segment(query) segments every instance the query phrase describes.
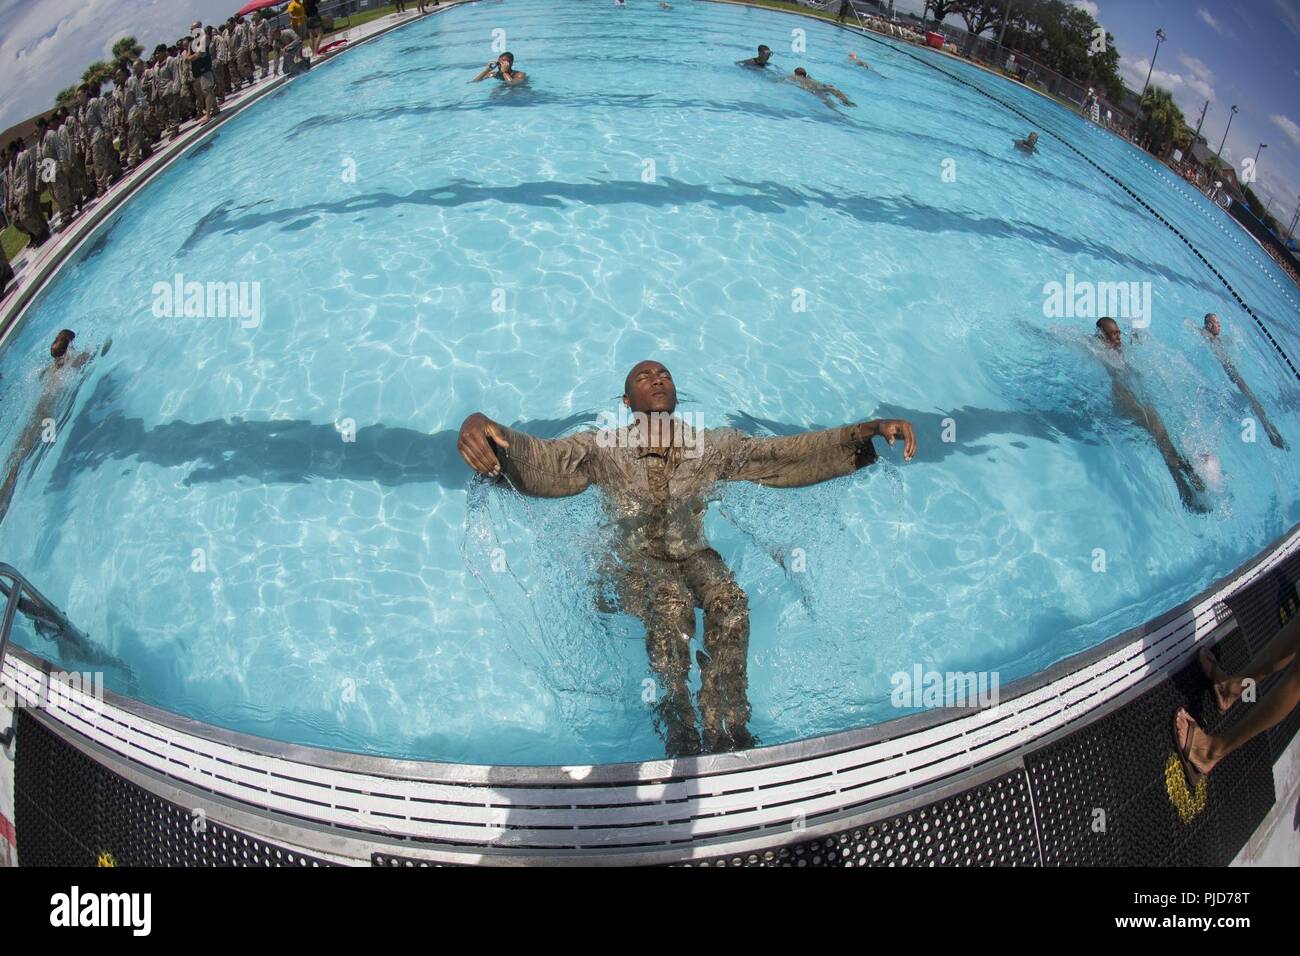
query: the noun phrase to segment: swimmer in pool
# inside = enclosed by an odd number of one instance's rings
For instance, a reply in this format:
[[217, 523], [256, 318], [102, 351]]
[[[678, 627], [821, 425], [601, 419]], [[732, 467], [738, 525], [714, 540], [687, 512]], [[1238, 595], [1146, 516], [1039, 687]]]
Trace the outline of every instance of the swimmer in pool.
[[[746, 481], [781, 488], [800, 487], [847, 475], [877, 460], [872, 438], [903, 442], [903, 460], [910, 461], [917, 449], [913, 427], [905, 420], [880, 420], [774, 438], [752, 437], [734, 429], [695, 430], [674, 414], [677, 398], [673, 377], [662, 363], [649, 360], [637, 363], [625, 378], [623, 404], [632, 412], [632, 426], [584, 432], [558, 440], [542, 440], [497, 423], [478, 411], [461, 425], [457, 450], [475, 472], [506, 481], [523, 494], [542, 497], [574, 496], [594, 484], [603, 492], [605, 511], [618, 533], [611, 551], [604, 558], [602, 575], [617, 598], [617, 608], [642, 620], [650, 663], [661, 684], [654, 716], [670, 757], [751, 747], [757, 743], [747, 726], [750, 716], [747, 687], [749, 625], [747, 597], [720, 555], [705, 538], [703, 522], [711, 490], [722, 481]], [[688, 687], [696, 607], [704, 611], [703, 651], [695, 653], [702, 680], [698, 699], [703, 734], [698, 729]]]
[[1264, 429], [1271, 443], [1280, 450], [1288, 450], [1287, 444], [1270, 420], [1262, 405], [1241, 376], [1234, 363], [1227, 354], [1220, 338], [1221, 326], [1218, 316], [1212, 312], [1204, 317], [1203, 333], [1210, 342], [1212, 350], [1229, 378], [1250, 404], [1255, 416]]
[[803, 67], [795, 68], [791, 81], [818, 96], [828, 106], [832, 105], [828, 94], [836, 96], [844, 105], [852, 107], [856, 105], [839, 89], [829, 84], [822, 83], [811, 78]]
[[1038, 140], [1038, 134], [1035, 132], [1031, 132], [1028, 137], [1022, 140], [1014, 140], [1015, 147], [1032, 154], [1036, 152], [1036, 144]]
[[[61, 398], [77, 378], [72, 373], [80, 371], [94, 356], [93, 352], [74, 350], [70, 347], [76, 335], [71, 329], [63, 329], [56, 336], [50, 347], [51, 364], [41, 371], [41, 394], [34, 413], [13, 447], [5, 469], [5, 477], [0, 487], [0, 521], [8, 511], [22, 466], [41, 440], [52, 441], [55, 434], [54, 423]], [[106, 354], [111, 346], [111, 339], [105, 342], [99, 354]]]
[[1105, 317], [1097, 321], [1098, 335], [1107, 350], [1103, 364], [1111, 378], [1113, 399], [1118, 413], [1149, 433], [1154, 440], [1175, 483], [1184, 506], [1192, 512], [1207, 513], [1210, 509], [1203, 499], [1205, 488], [1203, 480], [1194, 468], [1178, 450], [1154, 407], [1140, 400], [1137, 395], [1139, 384], [1137, 373], [1126, 363], [1122, 350], [1122, 334], [1118, 324], [1113, 318]]
[[527, 74], [514, 69], [514, 58], [512, 53], [504, 52], [496, 60], [489, 62], [481, 72], [470, 82], [479, 82], [489, 77], [493, 77], [508, 85], [513, 86], [524, 82], [527, 78]]
[[850, 52], [849, 59], [853, 65], [859, 66], [865, 69], [869, 69], [869, 65], [867, 61], [858, 57], [856, 52]]
[[760, 45], [757, 49], [757, 56], [744, 60], [738, 61], [738, 65], [754, 68], [765, 68], [771, 57], [771, 49], [765, 45]]

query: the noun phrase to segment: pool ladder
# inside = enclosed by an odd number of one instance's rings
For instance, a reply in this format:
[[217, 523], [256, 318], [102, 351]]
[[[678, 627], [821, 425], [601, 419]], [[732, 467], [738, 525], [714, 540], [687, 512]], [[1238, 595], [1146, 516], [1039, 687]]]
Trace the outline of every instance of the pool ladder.
[[[7, 597], [3, 617], [0, 621], [0, 672], [2, 672], [14, 621], [25, 598], [29, 607], [23, 612], [32, 618], [41, 620], [58, 628], [61, 633], [84, 645], [87, 640], [56, 606], [43, 595], [20, 573], [10, 565], [0, 562], [0, 597]], [[11, 726], [0, 732], [0, 746], [7, 747], [12, 739], [15, 729]]]

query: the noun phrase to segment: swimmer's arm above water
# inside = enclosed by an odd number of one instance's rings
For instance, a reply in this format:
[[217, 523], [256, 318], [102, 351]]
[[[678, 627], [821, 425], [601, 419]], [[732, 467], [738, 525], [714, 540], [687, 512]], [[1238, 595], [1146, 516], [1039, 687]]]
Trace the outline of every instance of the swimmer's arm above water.
[[561, 497], [578, 494], [590, 485], [590, 458], [595, 439], [595, 432], [585, 432], [558, 440], [539, 439], [496, 422], [477, 411], [466, 418], [461, 427], [457, 447], [467, 464], [478, 473], [491, 477], [504, 474], [521, 493], [539, 497]]
[[479, 82], [483, 80], [493, 73], [494, 69], [498, 64], [496, 60], [492, 60], [484, 68], [471, 82]]
[[801, 487], [843, 476], [874, 462], [877, 456], [872, 443], [874, 437], [883, 437], [891, 447], [899, 438], [904, 442], [903, 458], [909, 462], [915, 454], [916, 444], [913, 426], [905, 420], [886, 419], [774, 438], [756, 438], [737, 431], [727, 430], [717, 434], [723, 455], [731, 464], [724, 478], [749, 481], [773, 487]]

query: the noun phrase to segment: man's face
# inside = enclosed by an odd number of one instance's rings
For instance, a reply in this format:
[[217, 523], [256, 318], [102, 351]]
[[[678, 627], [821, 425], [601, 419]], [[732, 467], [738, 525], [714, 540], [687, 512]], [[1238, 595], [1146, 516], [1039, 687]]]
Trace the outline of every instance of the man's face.
[[664, 412], [671, 413], [675, 408], [677, 400], [674, 382], [670, 373], [661, 363], [653, 361], [644, 361], [637, 364], [629, 374], [625, 386], [624, 402], [633, 412]]
[[1210, 314], [1205, 317], [1204, 326], [1206, 331], [1213, 337], [1218, 337], [1221, 330], [1219, 318], [1214, 314]]
[[1099, 328], [1099, 333], [1104, 342], [1110, 347], [1119, 350], [1122, 344], [1122, 335], [1117, 323], [1110, 321], [1102, 324]]
[[766, 63], [769, 59], [771, 55], [771, 50], [763, 48], [758, 51], [757, 59], [761, 63]]
[[497, 62], [502, 72], [512, 72], [512, 60], [503, 55], [498, 58]]

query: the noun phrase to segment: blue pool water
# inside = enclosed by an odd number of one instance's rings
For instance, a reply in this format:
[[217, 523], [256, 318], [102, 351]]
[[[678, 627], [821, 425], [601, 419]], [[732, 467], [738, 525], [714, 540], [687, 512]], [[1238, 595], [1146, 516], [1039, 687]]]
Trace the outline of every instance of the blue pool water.
[[[688, 413], [765, 434], [894, 415], [917, 423], [921, 452], [905, 467], [891, 450], [873, 469], [798, 491], [727, 485], [707, 516], [708, 533], [751, 598], [750, 729], [770, 744], [891, 719], [890, 675], [910, 670], [995, 670], [1004, 685], [1154, 616], [1230, 571], [1300, 519], [1297, 455], [1240, 439], [1249, 410], [1194, 327], [1208, 310], [1223, 316], [1228, 351], [1293, 449], [1300, 441], [1297, 383], [1220, 282], [1186, 245], [1089, 164], [1045, 134], [1034, 158], [1011, 149], [1024, 120], [887, 44], [779, 13], [679, 0], [674, 9], [512, 0], [460, 6], [359, 47], [234, 118], [135, 197], [41, 296], [0, 355], [0, 446], [8, 455], [37, 406], [43, 357], [55, 330], [71, 325], [86, 348], [113, 339], [57, 405], [58, 439], [29, 457], [0, 530], [0, 550], [116, 660], [108, 684], [197, 719], [281, 739], [391, 755], [472, 762], [571, 763], [661, 756], [642, 688], [650, 673], [638, 623], [595, 610], [598, 494], [530, 501], [474, 483], [455, 450], [455, 430], [474, 409], [548, 437], [571, 432], [614, 409], [627, 368], [647, 356], [670, 366]], [[1060, 132], [1162, 211], [1228, 279], [1293, 356], [1300, 355], [1296, 289], [1226, 216], [1133, 148], [1036, 95], [952, 60], [934, 59]], [[1075, 281], [1151, 283], [1152, 324], [1129, 352], [1172, 436], [1189, 457], [1219, 462], [1210, 514], [1186, 511], [1151, 440], [1114, 418], [1109, 380], [1090, 344], [1093, 318], [1045, 315], [1044, 284]], [[262, 320], [158, 314], [155, 288], [184, 280], [257, 284]], [[835, 109], [795, 86], [732, 65], [763, 41], [781, 71], [802, 64], [858, 103]], [[497, 29], [531, 82], [514, 91], [466, 82], [491, 56]], [[65, 653], [22, 628], [18, 640], [48, 655]], [[806, 30], [806, 53], [790, 53], [793, 29]], [[870, 72], [848, 65], [851, 49], [870, 60]]]

